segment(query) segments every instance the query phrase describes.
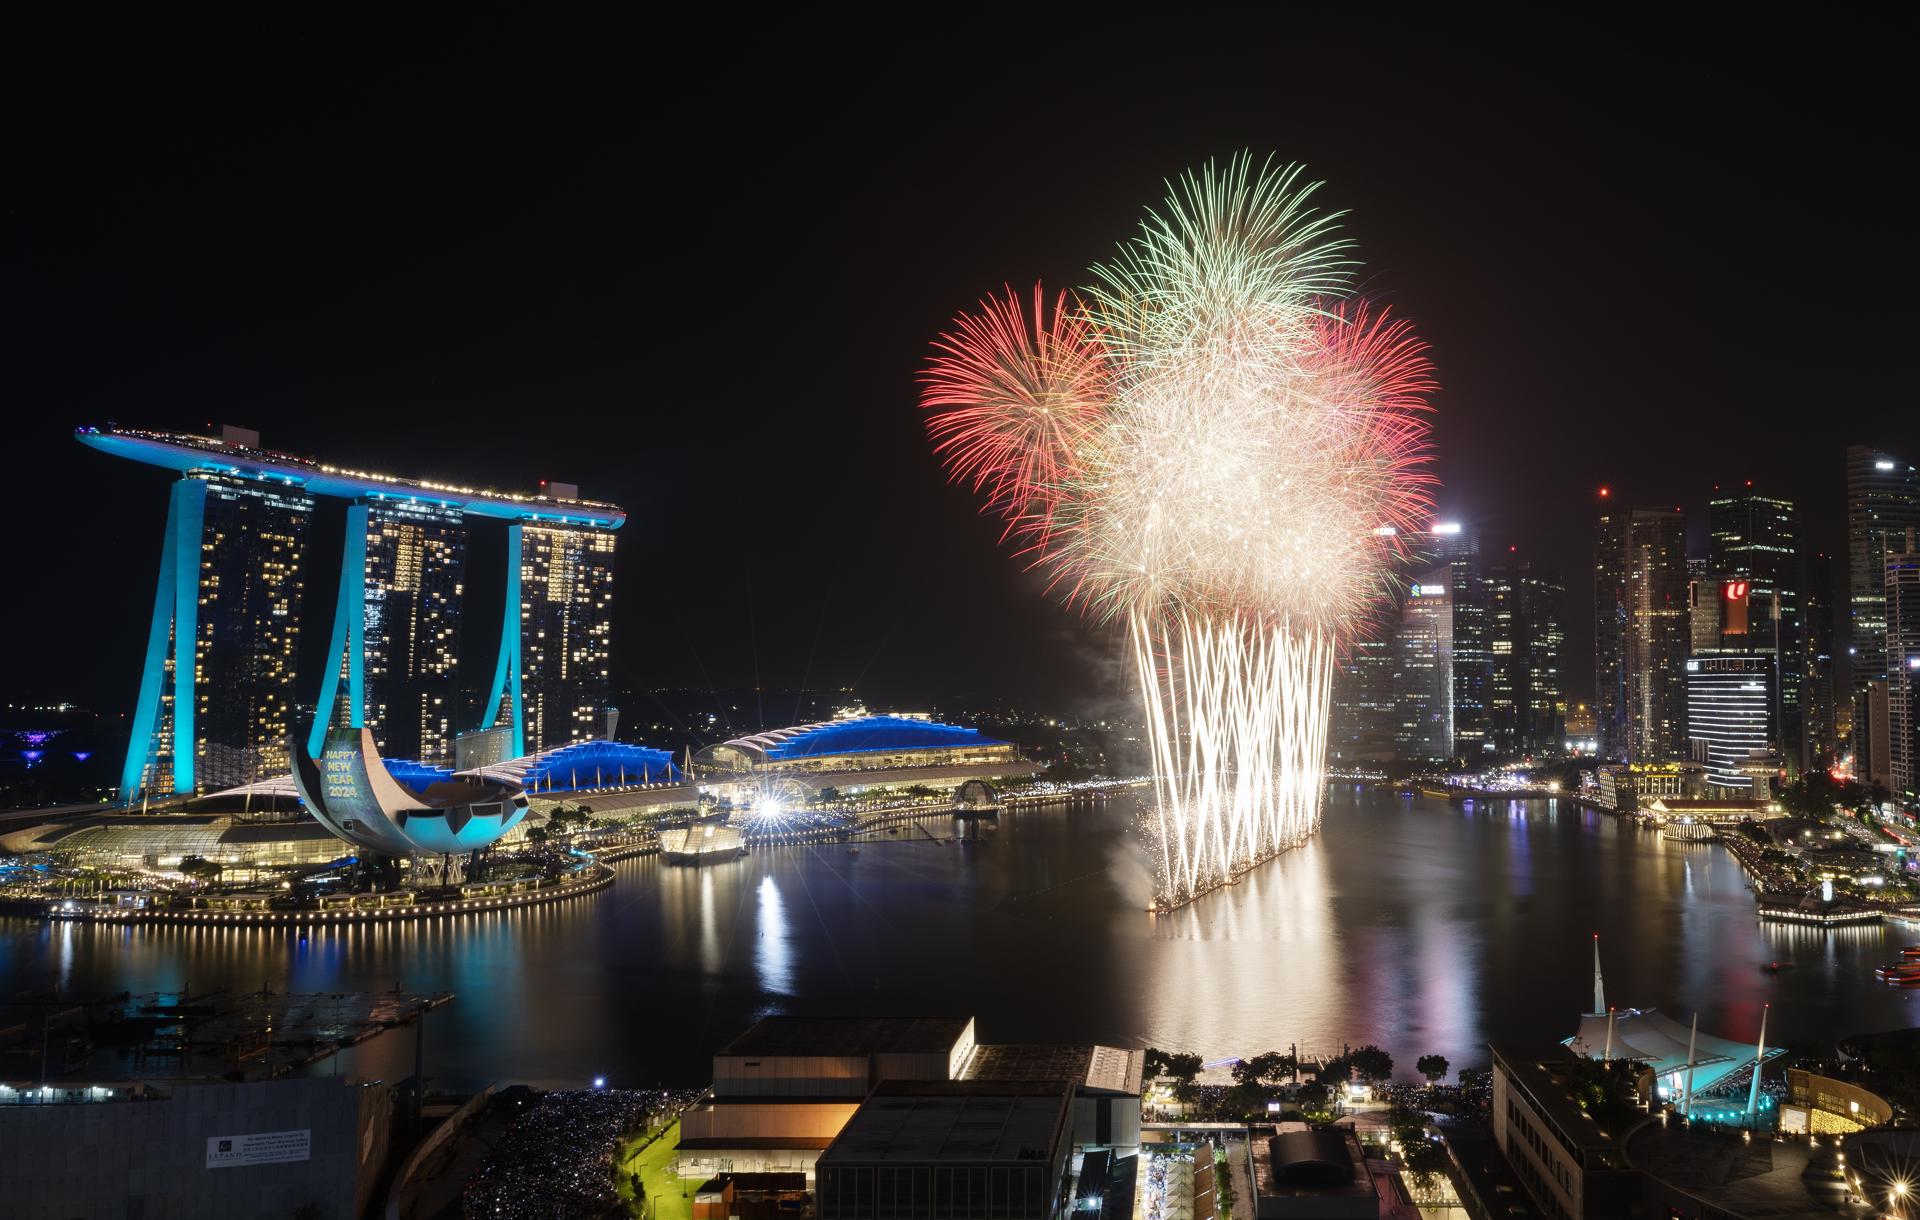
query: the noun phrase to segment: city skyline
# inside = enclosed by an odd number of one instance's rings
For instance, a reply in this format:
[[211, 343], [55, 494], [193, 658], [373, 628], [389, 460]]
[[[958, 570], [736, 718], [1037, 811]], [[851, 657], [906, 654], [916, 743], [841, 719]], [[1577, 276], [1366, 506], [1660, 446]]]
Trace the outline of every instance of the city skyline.
[[[996, 548], [997, 532], [925, 462], [913, 403], [926, 340], [960, 304], [1030, 276], [1065, 285], [1128, 233], [1133, 206], [1198, 157], [1269, 148], [1325, 179], [1374, 273], [1366, 284], [1432, 339], [1438, 360], [1439, 511], [1568, 579], [1568, 691], [1589, 698], [1586, 550], [1596, 486], [1632, 505], [1703, 508], [1714, 487], [1745, 481], [1800, 504], [1810, 547], [1844, 556], [1844, 446], [1900, 443], [1900, 384], [1892, 369], [1900, 308], [1879, 308], [1907, 247], [1868, 165], [1833, 147], [1805, 170], [1847, 201], [1856, 240], [1895, 252], [1896, 269], [1808, 268], [1749, 258], [1796, 215], [1796, 193], [1777, 189], [1775, 139], [1829, 130], [1823, 114], [1886, 115], [1870, 73], [1851, 77], [1822, 102], [1790, 109], [1731, 66], [1694, 80], [1673, 55], [1643, 62], [1671, 91], [1621, 108], [1564, 99], [1537, 116], [1507, 103], [1536, 71], [1522, 39], [1458, 37], [1476, 72], [1445, 71], [1414, 29], [1373, 48], [1377, 63], [1423, 101], [1417, 122], [1388, 97], [1323, 89], [1333, 69], [1306, 55], [1291, 73], [1201, 88], [1198, 68], [1173, 67], [1166, 108], [1119, 102], [1136, 123], [1123, 146], [1104, 122], [1066, 148], [991, 141], [1010, 104], [972, 105], [951, 66], [791, 96], [770, 51], [752, 48], [700, 97], [742, 116], [779, 92], [790, 124], [830, 123], [846, 142], [815, 162], [786, 150], [765, 166], [666, 132], [658, 159], [601, 155], [642, 138], [613, 118], [660, 96], [618, 69], [619, 40], [564, 71], [541, 60], [529, 123], [482, 123], [412, 172], [390, 175], [433, 141], [414, 116], [383, 132], [321, 102], [330, 92], [403, 115], [501, 112], [482, 82], [523, 47], [484, 21], [427, 50], [403, 34], [371, 55], [385, 70], [316, 91], [298, 64], [283, 79], [240, 65], [266, 103], [240, 113], [201, 89], [148, 88], [155, 65], [218, 54], [224, 32], [198, 25], [119, 35], [82, 78], [26, 76], [71, 106], [87, 157], [34, 135], [28, 153], [46, 165], [22, 203], [37, 254], [17, 265], [11, 397], [36, 409], [24, 432], [32, 486], [42, 497], [111, 476], [65, 441], [65, 429], [88, 418], [190, 430], [236, 422], [282, 447], [376, 468], [449, 469], [498, 486], [559, 479], [630, 507], [633, 572], [701, 564], [703, 596], [634, 596], [616, 606], [614, 687], [862, 687], [901, 705], [945, 698], [1124, 705], [1118, 641], [1058, 610]], [[768, 173], [787, 185], [782, 233], [779, 283], [819, 285], [819, 306], [740, 345], [733, 284], [762, 282], [763, 255], [724, 238], [761, 221], [756, 191], [718, 190], [711, 208], [647, 188], [668, 163], [705, 182]], [[39, 656], [23, 659], [18, 695], [119, 708], [135, 695], [120, 666], [79, 675]], [[1861, 308], [1818, 362], [1797, 360], [1786, 326], [1813, 290]], [[87, 565], [58, 529], [31, 531], [26, 562], [59, 587], [83, 586]], [[205, 202], [244, 198], [253, 233], [303, 233], [261, 264]], [[70, 503], [73, 530], [134, 532], [115, 493]], [[90, 599], [57, 622], [89, 638], [120, 638], [126, 609]], [[920, 150], [905, 170], [877, 170], [898, 132], [875, 97], [899, 97]], [[391, 225], [355, 206], [346, 181], [392, 176]], [[221, 130], [227, 161], [180, 160], [180, 130]], [[32, 636], [57, 629], [44, 604], [9, 606], [9, 624]], [[957, 586], [989, 600], [996, 631], [948, 595]], [[477, 165], [526, 164], [503, 196]], [[1615, 61], [1604, 40], [1568, 65], [1578, 74]], [[1300, 99], [1331, 95], [1343, 104], [1298, 121]], [[888, 557], [880, 569], [823, 564], [848, 553]], [[1289, 30], [1303, 48], [1337, 43], [1333, 30]], [[1733, 105], [1757, 107], [1767, 122], [1724, 124]], [[979, 171], [965, 179], [925, 169], [956, 158]], [[145, 99], [138, 113], [101, 107], [132, 89]], [[113, 360], [77, 360], [71, 334]]]
[[13, 105], [0, 285], [0, 383], [13, 423], [11, 643], [0, 711], [0, 1215], [913, 1220], [1377, 1220], [1389, 1216], [1914, 1216], [1920, 1195], [1920, 740], [1920, 435], [1904, 370], [1920, 266], [1903, 181], [1912, 19], [1754, 23], [1758, 54], [1711, 19], [1587, 20], [1273, 6], [1131, 23], [1104, 12], [607, 10], [67, 10], [30, 11], [0, 52]]

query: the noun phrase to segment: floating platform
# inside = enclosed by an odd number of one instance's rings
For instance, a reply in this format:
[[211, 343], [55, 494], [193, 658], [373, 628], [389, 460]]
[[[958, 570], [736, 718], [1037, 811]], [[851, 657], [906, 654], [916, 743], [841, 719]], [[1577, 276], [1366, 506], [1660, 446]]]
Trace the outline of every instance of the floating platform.
[[660, 837], [660, 852], [668, 864], [696, 866], [738, 859], [746, 853], [746, 843], [739, 829], [724, 824], [704, 823], [683, 828], [663, 831]]

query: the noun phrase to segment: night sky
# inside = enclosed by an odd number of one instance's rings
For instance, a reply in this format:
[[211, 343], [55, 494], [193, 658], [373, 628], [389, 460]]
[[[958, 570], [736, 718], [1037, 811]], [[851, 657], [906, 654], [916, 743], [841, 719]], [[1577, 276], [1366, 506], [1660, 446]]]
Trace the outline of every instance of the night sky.
[[[1292, 19], [1263, 26], [1170, 11], [1149, 25], [1054, 30], [953, 8], [929, 24], [759, 23], [745, 8], [710, 26], [463, 14], [447, 23], [264, 25], [252, 14], [147, 28], [91, 13], [87, 27], [16, 30], [0, 53], [10, 90], [2, 290], [13, 500], [5, 699], [132, 704], [169, 476], [83, 449], [70, 430], [91, 421], [194, 431], [226, 421], [259, 429], [267, 446], [350, 465], [522, 490], [552, 478], [626, 506], [617, 590], [617, 686], [855, 686], [874, 703], [1009, 701], [1055, 711], [1098, 707], [1119, 693], [1116, 642], [1048, 602], [930, 458], [916, 407], [915, 373], [947, 319], [1002, 283], [1077, 285], [1179, 171], [1244, 148], [1306, 163], [1359, 242], [1369, 290], [1412, 319], [1435, 348], [1442, 513], [1567, 573], [1574, 693], [1591, 685], [1590, 530], [1597, 484], [1638, 505], [1703, 507], [1711, 484], [1742, 479], [1801, 500], [1816, 547], [1842, 550], [1842, 449], [1850, 442], [1920, 449], [1904, 362], [1915, 323], [1909, 28], [1754, 30], [1336, 27]], [[335, 578], [319, 549], [308, 584], [308, 633], [325, 631]], [[469, 635], [468, 678], [491, 666], [490, 645]]]

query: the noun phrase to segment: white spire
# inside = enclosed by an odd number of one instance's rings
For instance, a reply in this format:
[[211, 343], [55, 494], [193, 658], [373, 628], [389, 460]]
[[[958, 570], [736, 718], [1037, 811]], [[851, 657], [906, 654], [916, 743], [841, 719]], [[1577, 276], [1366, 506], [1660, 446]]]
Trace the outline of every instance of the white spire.
[[1609, 1011], [1604, 998], [1604, 987], [1600, 959], [1598, 940], [1600, 940], [1596, 932], [1593, 937], [1594, 973], [1594, 1014], [1601, 1014]]
[[1763, 1006], [1763, 1016], [1756, 1051], [1752, 1078], [1746, 1110], [1749, 1120], [1754, 1115], [1757, 1104], [1761, 1073], [1764, 1064], [1766, 1023], [1770, 1004]]
[[1693, 1014], [1686, 1068], [1686, 1076], [1682, 1107], [1682, 1112], [1690, 1121], [1695, 1069], [1698, 1016], [1697, 1011]]

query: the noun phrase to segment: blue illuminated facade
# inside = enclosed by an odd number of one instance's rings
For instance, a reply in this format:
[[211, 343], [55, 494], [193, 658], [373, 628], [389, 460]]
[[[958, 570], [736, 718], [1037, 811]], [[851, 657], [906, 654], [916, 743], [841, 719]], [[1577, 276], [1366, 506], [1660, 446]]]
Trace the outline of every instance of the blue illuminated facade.
[[127, 754], [117, 794], [122, 802], [236, 786], [286, 772], [288, 738], [297, 719], [294, 687], [304, 584], [302, 564], [314, 500], [296, 488], [248, 481], [212, 471], [192, 473], [173, 484], [163, 536], [162, 554]]
[[767, 758], [778, 761], [869, 752], [999, 746], [1009, 744], [986, 736], [977, 729], [909, 718], [889, 716], [872, 716], [806, 726], [766, 747]]
[[525, 777], [525, 786], [530, 792], [575, 791], [650, 783], [679, 782], [685, 777], [668, 751], [601, 739], [582, 742], [555, 749], [539, 755]]
[[695, 761], [702, 766], [729, 772], [776, 770], [823, 771], [837, 768], [870, 769], [878, 767], [1001, 763], [1015, 760], [1017, 753], [1012, 744], [985, 736], [976, 729], [906, 716], [875, 715], [802, 725], [734, 739], [702, 749]]
[[[609, 687], [613, 534], [626, 519], [619, 507], [580, 499], [570, 486], [537, 496], [522, 496], [351, 471], [259, 448], [257, 435], [230, 429], [219, 439], [108, 427], [78, 429], [79, 441], [108, 454], [182, 472], [172, 494], [129, 749], [117, 795], [122, 802], [236, 786], [287, 772], [289, 742], [298, 729], [308, 757], [318, 757], [333, 729], [371, 729], [385, 751], [434, 759], [447, 758], [459, 729], [510, 726], [515, 758], [602, 735]], [[509, 549], [502, 634], [489, 696], [474, 725], [461, 724], [455, 685], [467, 518], [507, 521]], [[293, 701], [305, 532], [317, 495], [350, 499], [340, 582], [318, 698], [303, 715]]]

